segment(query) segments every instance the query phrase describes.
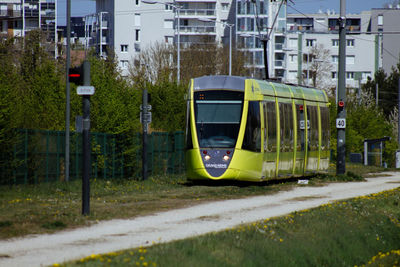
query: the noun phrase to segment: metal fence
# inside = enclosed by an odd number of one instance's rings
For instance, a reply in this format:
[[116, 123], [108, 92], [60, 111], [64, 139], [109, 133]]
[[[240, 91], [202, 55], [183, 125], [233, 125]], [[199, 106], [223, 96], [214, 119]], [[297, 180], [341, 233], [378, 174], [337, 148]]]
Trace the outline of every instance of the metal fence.
[[[65, 180], [65, 131], [60, 131], [17, 129], [16, 133], [19, 141], [14, 145], [13, 158], [8, 161], [13, 165], [12, 173], [4, 171], [0, 168], [0, 182], [10, 184], [33, 184], [44, 182]], [[142, 157], [142, 135], [138, 133], [128, 136], [100, 133], [91, 133], [91, 162], [92, 168], [91, 177], [107, 179], [122, 178], [137, 178], [141, 177]], [[149, 175], [180, 173], [184, 173], [184, 132], [167, 133], [163, 132], [154, 132], [149, 135], [148, 153]], [[80, 179], [82, 174], [82, 137], [80, 133], [70, 132], [70, 179]]]

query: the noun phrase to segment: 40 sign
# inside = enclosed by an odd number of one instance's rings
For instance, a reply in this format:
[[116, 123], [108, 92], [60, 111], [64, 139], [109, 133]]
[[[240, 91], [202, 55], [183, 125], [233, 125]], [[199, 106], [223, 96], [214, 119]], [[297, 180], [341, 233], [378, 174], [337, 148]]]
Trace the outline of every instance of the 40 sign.
[[346, 127], [346, 119], [342, 118], [337, 118], [336, 121], [336, 128], [339, 129], [345, 129]]

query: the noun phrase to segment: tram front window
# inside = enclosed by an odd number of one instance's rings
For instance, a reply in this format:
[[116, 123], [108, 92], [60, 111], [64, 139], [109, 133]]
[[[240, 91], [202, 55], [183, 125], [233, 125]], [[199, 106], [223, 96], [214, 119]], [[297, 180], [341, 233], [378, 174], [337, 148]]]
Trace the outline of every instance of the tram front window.
[[232, 148], [235, 146], [238, 135], [240, 124], [242, 109], [242, 100], [195, 100], [195, 107], [196, 120], [197, 134], [200, 147], [205, 148]]

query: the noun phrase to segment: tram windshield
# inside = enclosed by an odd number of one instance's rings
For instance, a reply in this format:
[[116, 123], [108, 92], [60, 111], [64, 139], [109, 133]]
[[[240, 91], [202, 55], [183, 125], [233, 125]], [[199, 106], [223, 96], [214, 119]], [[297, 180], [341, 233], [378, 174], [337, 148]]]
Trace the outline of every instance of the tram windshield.
[[238, 135], [240, 125], [243, 101], [236, 99], [229, 100], [227, 99], [220, 99], [216, 100], [205, 97], [195, 100], [195, 110], [197, 134], [200, 147], [205, 148], [232, 148], [235, 146]]

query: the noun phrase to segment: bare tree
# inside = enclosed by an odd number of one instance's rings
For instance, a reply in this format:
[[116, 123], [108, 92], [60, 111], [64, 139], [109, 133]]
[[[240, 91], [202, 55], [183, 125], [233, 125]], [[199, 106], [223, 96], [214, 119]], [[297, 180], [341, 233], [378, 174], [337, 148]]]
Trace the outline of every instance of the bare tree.
[[334, 86], [330, 78], [332, 68], [332, 64], [330, 63], [330, 59], [331, 55], [329, 50], [324, 48], [325, 47], [321, 44], [312, 47], [310, 54], [311, 58], [310, 73], [312, 81], [314, 87], [321, 89], [323, 89], [328, 92], [330, 87]]
[[[192, 78], [207, 75], [228, 75], [229, 71], [229, 47], [206, 41], [180, 48], [180, 56], [180, 79], [182, 83], [186, 83]], [[135, 83], [149, 82], [154, 83], [161, 80], [175, 81], [177, 69], [176, 65], [177, 51], [176, 46], [160, 43], [156, 43], [142, 51], [133, 61], [129, 68], [131, 80]], [[246, 58], [244, 52], [232, 47], [232, 75], [246, 75], [248, 71], [245, 67]]]

